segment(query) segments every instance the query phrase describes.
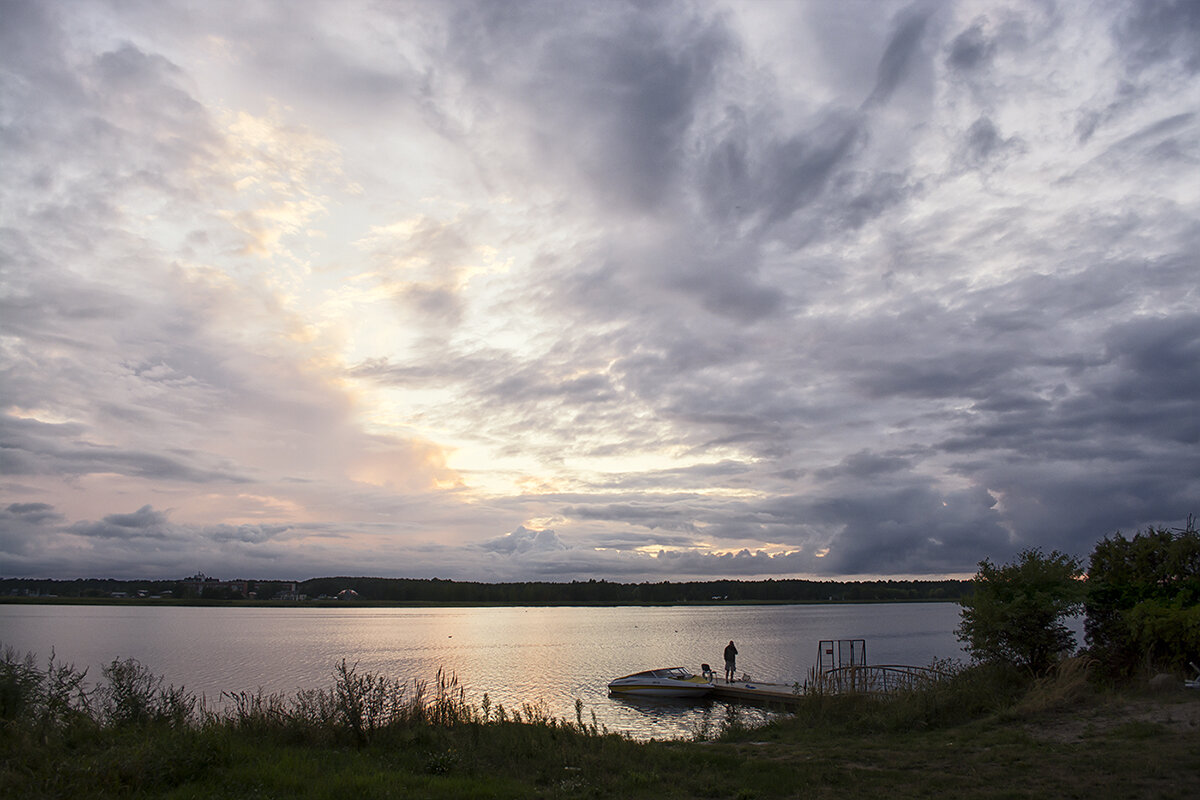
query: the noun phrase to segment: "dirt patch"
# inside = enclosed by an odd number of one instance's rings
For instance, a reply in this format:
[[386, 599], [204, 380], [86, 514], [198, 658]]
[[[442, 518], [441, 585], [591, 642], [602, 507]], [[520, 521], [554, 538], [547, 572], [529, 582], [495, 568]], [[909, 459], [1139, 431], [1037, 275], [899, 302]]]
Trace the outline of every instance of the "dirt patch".
[[1152, 724], [1177, 733], [1200, 733], [1200, 692], [1189, 691], [1188, 695], [1167, 697], [1125, 698], [1074, 709], [1066, 709], [1024, 726], [1033, 737], [1060, 742], [1077, 742], [1133, 723]]

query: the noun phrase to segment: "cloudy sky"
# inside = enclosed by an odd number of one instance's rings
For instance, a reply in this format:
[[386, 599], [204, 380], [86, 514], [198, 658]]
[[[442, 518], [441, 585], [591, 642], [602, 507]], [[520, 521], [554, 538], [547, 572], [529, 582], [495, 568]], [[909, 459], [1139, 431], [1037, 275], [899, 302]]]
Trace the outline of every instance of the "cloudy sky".
[[1200, 505], [1200, 4], [1188, 2], [621, 2], [2, 0], [0, 29], [0, 575], [293, 578], [345, 574], [501, 580], [752, 578], [962, 575], [1033, 545], [1085, 557], [1104, 534], [1180, 523]]

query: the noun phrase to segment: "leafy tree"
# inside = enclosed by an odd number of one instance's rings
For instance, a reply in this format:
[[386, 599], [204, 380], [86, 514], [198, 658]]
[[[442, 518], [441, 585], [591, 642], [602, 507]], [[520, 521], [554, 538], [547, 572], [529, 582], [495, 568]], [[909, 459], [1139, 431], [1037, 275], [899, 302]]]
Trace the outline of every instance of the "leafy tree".
[[1144, 665], [1184, 671], [1189, 661], [1200, 659], [1200, 535], [1190, 517], [1184, 530], [1150, 529], [1127, 538], [1119, 532], [1097, 543], [1091, 555], [1088, 571], [1085, 632], [1089, 652], [1112, 677], [1128, 677]]
[[1080, 610], [1084, 596], [1081, 561], [1055, 550], [1046, 556], [1037, 548], [1022, 551], [1015, 562], [998, 567], [987, 558], [979, 563], [979, 570], [972, 581], [974, 592], [960, 601], [962, 608], [958, 637], [975, 661], [1007, 664], [1030, 670], [1037, 675], [1043, 673], [1061, 657], [1074, 649], [1074, 636], [1063, 621]]

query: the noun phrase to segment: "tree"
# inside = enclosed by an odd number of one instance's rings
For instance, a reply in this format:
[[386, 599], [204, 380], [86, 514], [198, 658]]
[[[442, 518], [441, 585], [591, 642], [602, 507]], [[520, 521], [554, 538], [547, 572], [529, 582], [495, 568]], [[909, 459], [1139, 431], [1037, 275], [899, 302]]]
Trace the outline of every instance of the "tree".
[[1036, 674], [1042, 674], [1061, 657], [1074, 649], [1074, 635], [1063, 621], [1081, 610], [1085, 591], [1080, 560], [1057, 551], [1044, 555], [1039, 548], [1022, 551], [1015, 562], [998, 567], [986, 559], [979, 563], [979, 570], [972, 580], [973, 593], [961, 600], [962, 612], [958, 636], [975, 661], [1006, 664], [1029, 670]]
[[1184, 530], [1150, 529], [1128, 539], [1119, 532], [1097, 543], [1090, 557], [1087, 585], [1085, 632], [1089, 652], [1112, 677], [1129, 677], [1141, 666], [1185, 670], [1189, 661], [1200, 658], [1200, 533], [1195, 528], [1194, 519], [1190, 517]]

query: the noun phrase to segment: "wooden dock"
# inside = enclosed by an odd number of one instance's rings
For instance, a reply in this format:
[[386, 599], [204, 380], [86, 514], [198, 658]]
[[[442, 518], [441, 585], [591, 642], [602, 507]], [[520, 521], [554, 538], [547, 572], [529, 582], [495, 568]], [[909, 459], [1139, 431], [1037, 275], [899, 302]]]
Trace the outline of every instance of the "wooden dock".
[[823, 640], [819, 642], [817, 666], [802, 686], [749, 680], [743, 672], [742, 679], [727, 682], [713, 674], [713, 690], [706, 696], [712, 699], [796, 708], [804, 702], [808, 690], [822, 695], [850, 693], [885, 694], [922, 688], [948, 677], [946, 673], [935, 668], [893, 664], [867, 665], [865, 639], [840, 640]]
[[729, 684], [717, 678], [708, 697], [714, 699], [753, 703], [763, 705], [776, 705], [797, 706], [804, 700], [803, 696], [795, 691], [792, 685], [752, 681], [734, 681]]

